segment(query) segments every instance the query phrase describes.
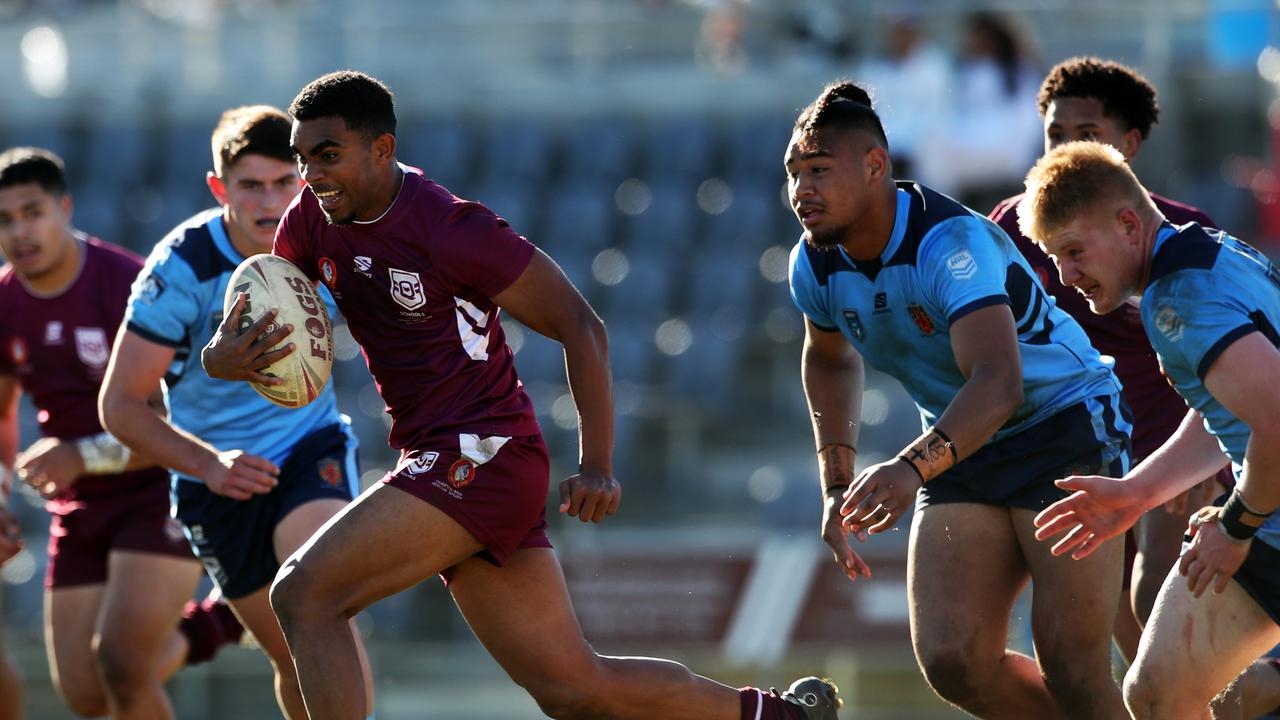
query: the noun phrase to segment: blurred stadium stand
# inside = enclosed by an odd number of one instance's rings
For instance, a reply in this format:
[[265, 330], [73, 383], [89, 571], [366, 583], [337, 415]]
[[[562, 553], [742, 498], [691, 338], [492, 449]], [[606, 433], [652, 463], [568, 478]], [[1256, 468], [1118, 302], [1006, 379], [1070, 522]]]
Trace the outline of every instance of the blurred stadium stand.
[[[786, 293], [787, 255], [798, 233], [784, 200], [781, 159], [795, 114], [829, 79], [858, 72], [852, 59], [800, 60], [780, 18], [793, 3], [767, 0], [748, 3], [743, 69], [730, 74], [694, 62], [704, 11], [701, 3], [665, 0], [309, 0], [28, 2], [0, 2], [0, 62], [10, 70], [0, 89], [0, 143], [48, 146], [68, 161], [80, 228], [145, 254], [176, 222], [213, 203], [203, 182], [210, 165], [209, 134], [222, 108], [262, 101], [285, 107], [301, 84], [324, 71], [353, 66], [379, 76], [397, 93], [399, 158], [466, 197], [483, 201], [556, 259], [609, 325], [618, 403], [617, 474], [626, 487], [622, 513], [601, 528], [550, 519], [587, 633], [602, 650], [627, 653], [670, 650], [731, 682], [777, 684], [820, 667], [840, 680], [861, 718], [955, 717], [928, 693], [914, 668], [905, 628], [904, 531], [866, 546], [879, 578], [857, 589], [842, 581], [817, 538], [819, 508], [806, 412], [797, 370], [802, 327]], [[1210, 21], [1222, 14], [1262, 12], [1278, 45], [1274, 2], [1239, 0], [1017, 0], [1001, 3], [1034, 31], [1043, 67], [1074, 54], [1099, 53], [1141, 66], [1160, 89], [1164, 120], [1137, 162], [1151, 188], [1203, 207], [1237, 234], [1251, 239], [1274, 204], [1258, 189], [1273, 165], [1266, 109], [1276, 93], [1254, 67], [1241, 67], [1215, 54]], [[433, 717], [507, 720], [541, 716], [476, 645], [437, 583], [427, 583], [364, 614], [377, 675], [381, 718]], [[6, 635], [32, 687], [32, 718], [67, 717], [50, 695], [38, 638], [46, 520], [34, 496], [19, 504], [30, 551], [4, 569]], [[255, 652], [237, 650], [174, 681], [180, 717], [267, 717], [272, 708], [265, 661]], [[553, 453], [553, 484], [576, 465], [576, 422], [558, 346], [507, 319], [509, 338]], [[395, 461], [385, 445], [387, 421], [354, 342], [340, 331], [334, 376], [343, 406], [358, 430], [366, 486]], [[878, 463], [918, 431], [916, 414], [898, 384], [869, 371], [859, 463]], [[848, 18], [849, 43], [863, 52], [875, 47], [878, 21], [901, 9], [898, 3], [828, 0]], [[959, 16], [982, 2], [908, 3], [944, 46]], [[37, 437], [28, 407], [23, 438]]]

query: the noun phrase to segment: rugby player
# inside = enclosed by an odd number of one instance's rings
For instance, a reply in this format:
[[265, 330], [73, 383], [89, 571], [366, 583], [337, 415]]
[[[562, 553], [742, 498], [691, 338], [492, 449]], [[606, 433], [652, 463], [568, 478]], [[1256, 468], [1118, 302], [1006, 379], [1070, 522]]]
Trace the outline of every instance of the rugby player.
[[[0, 567], [22, 549], [21, 535], [16, 519], [7, 508], [11, 486], [11, 479], [8, 467], [16, 453], [16, 437], [11, 444], [5, 444], [6, 438], [0, 438]], [[17, 672], [8, 656], [3, 651], [3, 623], [0, 621], [0, 720], [17, 720], [21, 715], [21, 686]]]

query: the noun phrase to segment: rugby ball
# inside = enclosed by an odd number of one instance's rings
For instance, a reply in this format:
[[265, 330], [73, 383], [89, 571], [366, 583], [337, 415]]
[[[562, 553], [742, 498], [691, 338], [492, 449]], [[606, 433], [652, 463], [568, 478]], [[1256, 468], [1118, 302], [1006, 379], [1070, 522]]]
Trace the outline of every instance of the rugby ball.
[[230, 314], [238, 293], [247, 293], [247, 299], [240, 316], [237, 331], [242, 334], [274, 307], [279, 311], [264, 335], [283, 325], [291, 325], [293, 329], [273, 350], [294, 342], [295, 350], [262, 370], [263, 374], [284, 379], [284, 384], [270, 386], [249, 382], [260, 395], [277, 405], [292, 408], [305, 406], [319, 396], [331, 376], [333, 353], [332, 324], [325, 305], [314, 284], [297, 266], [285, 259], [271, 254], [259, 254], [248, 258], [233, 271], [224, 296], [224, 313]]

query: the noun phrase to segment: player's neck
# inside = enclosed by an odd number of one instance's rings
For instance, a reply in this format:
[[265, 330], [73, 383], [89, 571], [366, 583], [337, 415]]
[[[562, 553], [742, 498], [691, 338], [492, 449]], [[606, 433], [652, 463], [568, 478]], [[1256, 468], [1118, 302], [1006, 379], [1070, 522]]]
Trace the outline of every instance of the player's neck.
[[871, 203], [862, 221], [855, 224], [841, 244], [847, 254], [856, 261], [871, 261], [879, 258], [887, 246], [892, 235], [896, 219], [897, 204], [896, 195], [896, 187], [890, 182]]
[[35, 278], [22, 278], [24, 283], [33, 294], [46, 297], [58, 295], [67, 290], [79, 277], [84, 260], [84, 246], [80, 239], [71, 234], [65, 238], [67, 245], [62, 256], [56, 265], [47, 272]]
[[404, 183], [404, 174], [398, 163], [393, 163], [390, 169], [391, 171], [387, 177], [388, 182], [376, 193], [376, 201], [372, 203], [372, 207], [364, 213], [353, 220], [357, 223], [366, 224], [378, 221], [388, 213], [398, 197]]
[[1140, 295], [1144, 292], [1150, 281], [1150, 275], [1154, 254], [1155, 246], [1159, 232], [1164, 220], [1163, 216], [1158, 216], [1144, 228], [1145, 232], [1143, 240], [1140, 246], [1141, 258], [1140, 275], [1133, 294]]

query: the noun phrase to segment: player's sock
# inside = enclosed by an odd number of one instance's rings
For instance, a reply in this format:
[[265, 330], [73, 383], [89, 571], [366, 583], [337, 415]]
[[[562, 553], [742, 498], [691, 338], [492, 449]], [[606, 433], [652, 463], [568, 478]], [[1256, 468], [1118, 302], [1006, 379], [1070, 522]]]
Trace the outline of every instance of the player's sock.
[[785, 701], [773, 691], [766, 692], [754, 687], [740, 688], [740, 706], [742, 720], [806, 720], [800, 708]]
[[243, 627], [228, 605], [215, 598], [207, 598], [198, 603], [192, 599], [184, 608], [182, 619], [179, 624], [179, 631], [187, 638], [189, 648], [186, 661], [186, 665], [195, 665], [212, 659], [223, 645], [240, 641], [244, 631]]

